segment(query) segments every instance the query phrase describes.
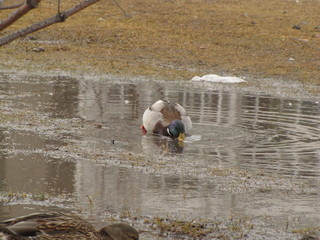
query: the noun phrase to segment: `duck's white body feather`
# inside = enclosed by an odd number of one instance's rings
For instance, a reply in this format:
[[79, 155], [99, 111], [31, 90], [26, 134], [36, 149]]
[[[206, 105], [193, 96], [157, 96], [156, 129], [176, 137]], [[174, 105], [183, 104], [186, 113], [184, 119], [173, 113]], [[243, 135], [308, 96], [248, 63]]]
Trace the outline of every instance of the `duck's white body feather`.
[[186, 134], [190, 131], [192, 127], [192, 123], [190, 117], [188, 116], [186, 111], [180, 104], [162, 100], [159, 100], [151, 106], [146, 109], [143, 115], [143, 125], [148, 132], [152, 132], [154, 129], [156, 124], [160, 121], [163, 126], [169, 125], [171, 121], [176, 120], [178, 119], [182, 121], [185, 127]]

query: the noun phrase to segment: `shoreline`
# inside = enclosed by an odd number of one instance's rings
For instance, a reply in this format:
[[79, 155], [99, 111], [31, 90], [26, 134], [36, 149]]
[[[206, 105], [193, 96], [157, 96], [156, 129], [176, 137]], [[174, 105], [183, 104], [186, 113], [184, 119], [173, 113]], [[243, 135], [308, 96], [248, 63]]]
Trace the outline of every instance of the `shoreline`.
[[[320, 33], [317, 10], [320, 6], [320, 2], [302, 0], [298, 2], [287, 0], [278, 1], [274, 0], [266, 2], [259, 0], [254, 3], [250, 0], [240, 1], [214, 1], [190, 0], [162, 1], [154, 0], [149, 2], [122, 0], [121, 4], [127, 15], [112, 2], [99, 2], [68, 19], [64, 23], [56, 24], [5, 45], [0, 49], [2, 69], [40, 69], [44, 71], [58, 70], [79, 72], [89, 72], [102, 75], [107, 74], [126, 76], [144, 76], [158, 79], [177, 80], [190, 79], [196, 75], [215, 74], [260, 79], [273, 79], [273, 81], [297, 81], [303, 84], [320, 86], [320, 59], [319, 55]], [[56, 6], [50, 2], [43, 2], [35, 9], [7, 29], [0, 36], [56, 14]], [[74, 5], [76, 1], [65, 3], [64, 9]], [[0, 15], [0, 19], [5, 18], [7, 11], [2, 11]], [[310, 87], [309, 92], [320, 93], [319, 88], [315, 90]], [[293, 28], [299, 24], [300, 29]]]

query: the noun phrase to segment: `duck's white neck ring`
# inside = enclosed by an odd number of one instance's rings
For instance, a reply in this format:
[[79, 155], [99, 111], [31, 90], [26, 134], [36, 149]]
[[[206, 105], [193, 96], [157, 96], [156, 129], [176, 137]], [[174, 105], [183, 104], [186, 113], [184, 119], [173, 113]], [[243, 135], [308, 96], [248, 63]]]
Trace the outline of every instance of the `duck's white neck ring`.
[[173, 137], [168, 127], [167, 129], [167, 133], [168, 133], [170, 137]]

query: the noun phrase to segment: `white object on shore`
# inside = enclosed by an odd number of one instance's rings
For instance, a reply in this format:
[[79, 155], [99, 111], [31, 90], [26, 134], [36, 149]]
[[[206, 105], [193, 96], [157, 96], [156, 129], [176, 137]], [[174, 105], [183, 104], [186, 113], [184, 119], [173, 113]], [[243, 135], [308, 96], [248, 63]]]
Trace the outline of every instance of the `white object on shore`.
[[236, 77], [221, 76], [213, 74], [209, 74], [201, 77], [197, 76], [194, 77], [190, 80], [193, 81], [204, 81], [216, 83], [237, 83], [246, 82], [246, 81], [240, 78]]

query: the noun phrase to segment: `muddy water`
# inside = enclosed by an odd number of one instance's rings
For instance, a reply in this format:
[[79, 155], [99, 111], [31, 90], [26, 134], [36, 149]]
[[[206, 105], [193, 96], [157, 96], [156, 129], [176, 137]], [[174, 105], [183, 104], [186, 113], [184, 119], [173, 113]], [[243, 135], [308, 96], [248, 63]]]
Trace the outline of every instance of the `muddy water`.
[[[19, 215], [44, 210], [74, 210], [95, 222], [104, 221], [105, 217], [135, 214], [146, 216], [175, 216], [188, 219], [240, 216], [260, 217], [266, 215], [283, 219], [282, 224], [289, 218], [306, 216], [320, 219], [317, 183], [320, 179], [320, 103], [313, 100], [286, 99], [264, 94], [251, 93], [236, 87], [213, 86], [209, 88], [189, 83], [122, 79], [106, 77], [92, 79], [59, 76], [51, 77], [30, 76], [23, 74], [2, 74], [0, 81], [1, 120], [0, 125], [0, 191], [0, 220]], [[186, 108], [193, 122], [193, 129], [182, 147], [164, 137], [148, 135], [143, 136], [139, 128], [144, 110], [159, 98], [181, 103]], [[250, 172], [256, 173], [260, 176], [267, 176], [269, 180], [254, 179]], [[240, 186], [237, 179], [238, 175], [243, 175]]]

